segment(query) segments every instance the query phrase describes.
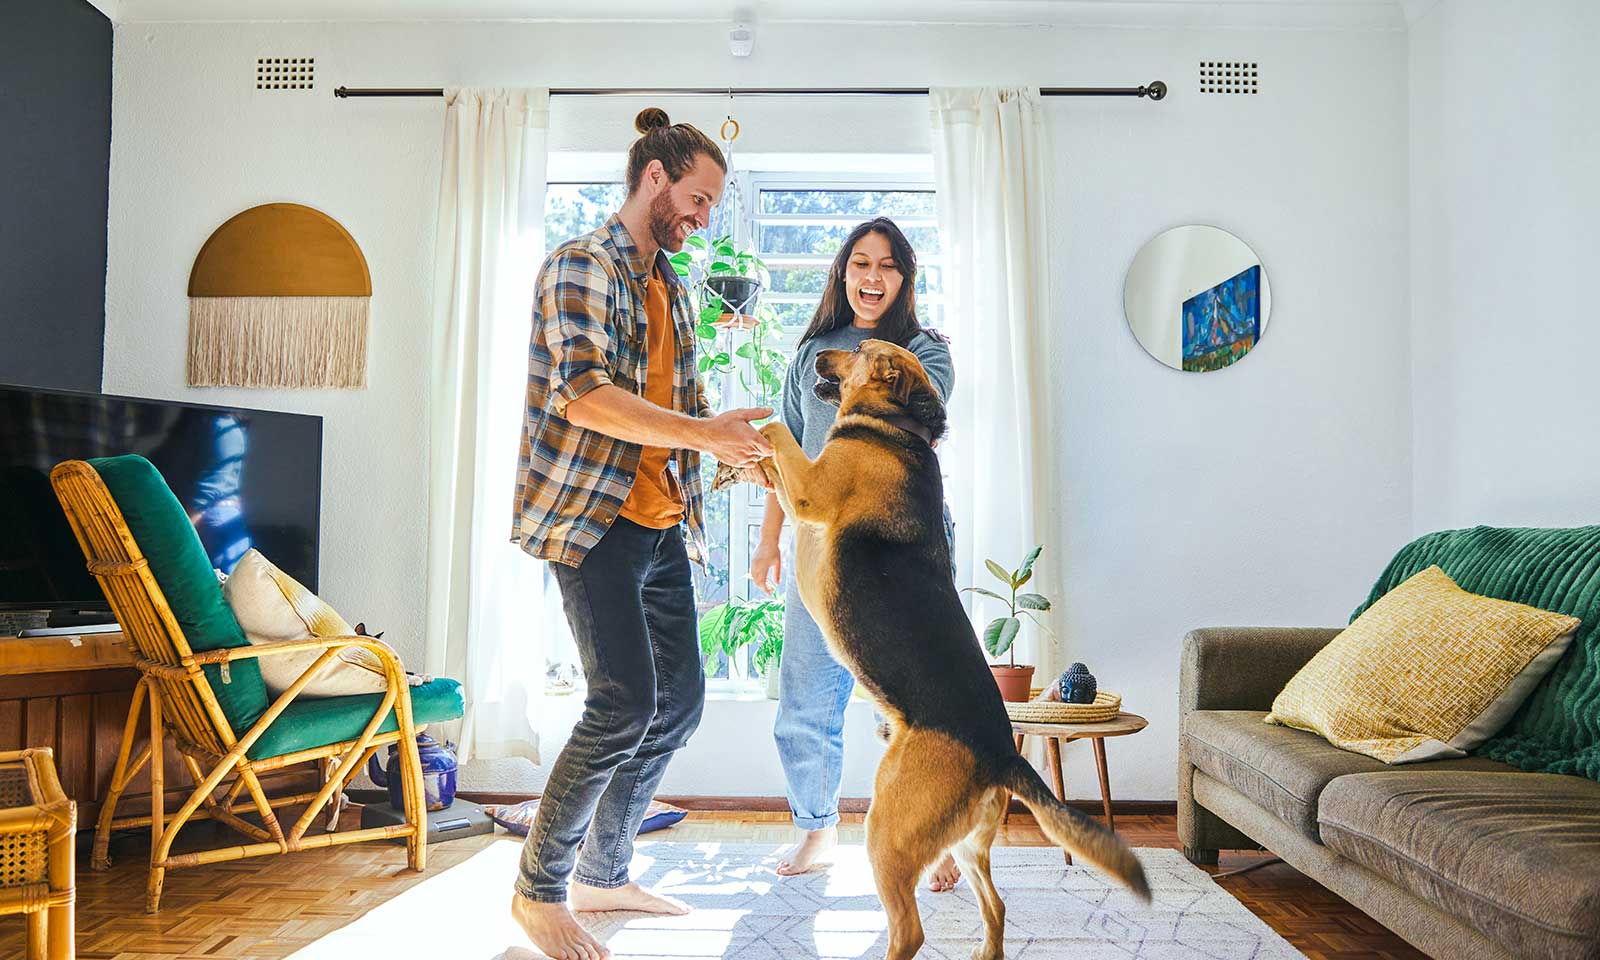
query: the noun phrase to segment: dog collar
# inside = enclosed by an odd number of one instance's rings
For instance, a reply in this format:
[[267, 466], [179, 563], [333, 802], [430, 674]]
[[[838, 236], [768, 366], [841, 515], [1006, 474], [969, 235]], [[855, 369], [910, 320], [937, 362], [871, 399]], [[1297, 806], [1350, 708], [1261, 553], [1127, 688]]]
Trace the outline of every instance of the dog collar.
[[879, 418], [894, 426], [905, 430], [917, 436], [931, 446], [933, 438], [930, 430], [920, 422], [908, 416], [900, 415], [888, 415]]

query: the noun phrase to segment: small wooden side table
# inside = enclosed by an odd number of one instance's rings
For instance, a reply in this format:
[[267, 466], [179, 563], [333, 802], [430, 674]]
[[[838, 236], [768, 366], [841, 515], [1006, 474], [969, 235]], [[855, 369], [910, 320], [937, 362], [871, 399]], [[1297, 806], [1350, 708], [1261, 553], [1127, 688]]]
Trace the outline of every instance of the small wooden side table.
[[[1109, 737], [1125, 736], [1140, 732], [1149, 722], [1141, 716], [1123, 712], [1113, 720], [1097, 723], [1054, 723], [1015, 721], [1011, 723], [1017, 749], [1021, 753], [1026, 736], [1032, 735], [1045, 737], [1048, 761], [1053, 777], [1054, 791], [1058, 799], [1066, 801], [1061, 752], [1061, 743], [1086, 739], [1092, 741], [1100, 785], [1107, 828], [1114, 831], [1114, 821], [1104, 740]], [[1066, 853], [1067, 862], [1072, 863], [1071, 853]]]
[[49, 748], [40, 748], [0, 753], [0, 915], [23, 913], [28, 916], [27, 960], [71, 960], [75, 955], [74, 933], [75, 873], [74, 860], [75, 804], [63, 794]]

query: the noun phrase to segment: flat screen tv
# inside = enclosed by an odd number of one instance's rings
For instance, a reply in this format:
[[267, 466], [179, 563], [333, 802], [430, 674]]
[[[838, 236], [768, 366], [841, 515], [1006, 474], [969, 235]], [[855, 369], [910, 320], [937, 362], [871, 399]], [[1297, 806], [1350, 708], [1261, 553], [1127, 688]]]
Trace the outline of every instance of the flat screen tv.
[[317, 589], [322, 420], [319, 416], [0, 385], [0, 610], [49, 609], [55, 614], [88, 616], [109, 610], [109, 604], [86, 569], [84, 558], [49, 483], [50, 469], [63, 460], [134, 454], [145, 456], [159, 470], [194, 524], [214, 567], [228, 573], [251, 546], [313, 591]]

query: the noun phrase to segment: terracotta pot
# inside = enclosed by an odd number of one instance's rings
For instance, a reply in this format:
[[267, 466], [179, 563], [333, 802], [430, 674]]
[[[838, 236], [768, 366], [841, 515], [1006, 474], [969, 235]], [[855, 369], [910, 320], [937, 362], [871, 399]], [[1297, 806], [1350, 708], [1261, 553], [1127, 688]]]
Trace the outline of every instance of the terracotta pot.
[[1025, 702], [1029, 700], [1031, 691], [1031, 681], [1035, 668], [1031, 665], [1012, 666], [1000, 664], [991, 664], [990, 669], [1001, 692], [1003, 700], [1013, 702]]

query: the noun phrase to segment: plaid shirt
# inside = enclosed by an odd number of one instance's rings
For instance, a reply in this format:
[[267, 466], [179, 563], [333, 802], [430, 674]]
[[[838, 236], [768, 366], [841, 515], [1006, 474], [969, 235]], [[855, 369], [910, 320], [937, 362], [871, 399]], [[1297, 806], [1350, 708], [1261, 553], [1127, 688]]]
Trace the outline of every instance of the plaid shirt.
[[[537, 282], [530, 341], [528, 383], [515, 491], [512, 539], [533, 556], [576, 567], [615, 520], [637, 474], [642, 446], [574, 425], [564, 417], [568, 403], [608, 382], [643, 397], [647, 367], [646, 262], [615, 214], [599, 230], [559, 245], [544, 263]], [[672, 398], [673, 410], [700, 417], [712, 416], [705, 389], [696, 374], [695, 331], [688, 292], [661, 251], [655, 262], [670, 286], [676, 345]], [[678, 449], [673, 463], [686, 498], [690, 556], [705, 563], [703, 500], [698, 451]]]

